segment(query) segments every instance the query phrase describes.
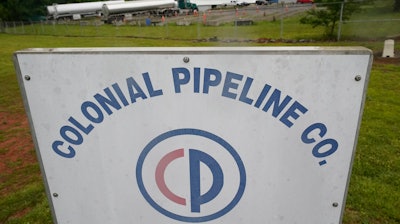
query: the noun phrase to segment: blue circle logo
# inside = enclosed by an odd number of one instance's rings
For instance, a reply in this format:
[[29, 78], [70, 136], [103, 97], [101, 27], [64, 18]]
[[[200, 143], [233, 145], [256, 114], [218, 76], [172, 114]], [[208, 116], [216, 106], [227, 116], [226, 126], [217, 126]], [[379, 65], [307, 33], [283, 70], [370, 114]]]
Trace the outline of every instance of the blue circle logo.
[[173, 219], [186, 222], [203, 222], [217, 219], [232, 210], [240, 200], [244, 192], [246, 184], [246, 174], [244, 165], [238, 153], [229, 143], [220, 137], [209, 132], [197, 129], [176, 129], [159, 135], [148, 143], [140, 154], [136, 168], [136, 178], [141, 193], [149, 204], [156, 210], [166, 216]]

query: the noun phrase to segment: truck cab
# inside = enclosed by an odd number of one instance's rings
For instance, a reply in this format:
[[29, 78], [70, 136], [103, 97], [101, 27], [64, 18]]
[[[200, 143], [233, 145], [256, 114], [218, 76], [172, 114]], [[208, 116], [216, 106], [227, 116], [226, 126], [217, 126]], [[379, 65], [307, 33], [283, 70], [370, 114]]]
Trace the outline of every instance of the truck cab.
[[184, 9], [188, 9], [192, 11], [197, 10], [198, 10], [198, 8], [197, 4], [189, 2], [191, 1], [189, 0], [178, 0], [178, 8], [183, 10]]
[[266, 0], [256, 0], [255, 4], [256, 3], [258, 5], [266, 5], [270, 3]]

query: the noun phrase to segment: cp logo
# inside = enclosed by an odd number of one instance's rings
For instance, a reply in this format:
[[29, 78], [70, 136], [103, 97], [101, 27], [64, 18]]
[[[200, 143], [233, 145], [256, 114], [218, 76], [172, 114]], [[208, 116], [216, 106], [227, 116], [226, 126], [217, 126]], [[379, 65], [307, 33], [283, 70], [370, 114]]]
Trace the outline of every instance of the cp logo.
[[148, 203], [159, 212], [173, 219], [188, 222], [206, 222], [221, 217], [234, 208], [242, 196], [245, 188], [246, 176], [244, 164], [235, 150], [228, 142], [216, 135], [202, 130], [194, 129], [177, 129], [161, 134], [148, 143], [139, 156], [136, 171], [137, 183], [142, 194]]

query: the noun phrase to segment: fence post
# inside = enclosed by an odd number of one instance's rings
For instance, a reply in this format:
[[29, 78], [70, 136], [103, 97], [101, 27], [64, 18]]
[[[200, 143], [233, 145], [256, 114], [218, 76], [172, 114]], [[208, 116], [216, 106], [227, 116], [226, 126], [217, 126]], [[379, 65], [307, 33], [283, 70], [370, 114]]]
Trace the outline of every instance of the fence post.
[[201, 38], [201, 30], [200, 25], [201, 23], [200, 12], [197, 17], [197, 40], [200, 40]]
[[340, 17], [338, 26], [338, 30], [337, 41], [340, 41], [341, 34], [341, 30], [342, 22], [343, 15], [344, 3], [346, 2], [342, 2], [341, 4]]
[[166, 32], [166, 38], [169, 38], [170, 37], [169, 30], [168, 22], [165, 22]]
[[53, 24], [52, 28], [53, 26], [53, 35], [56, 35], [56, 20], [52, 22], [52, 26]]
[[280, 38], [282, 41], [283, 37], [283, 24], [284, 26], [283, 22], [285, 9], [283, 8], [282, 7], [282, 12], [280, 20]]
[[24, 23], [25, 22], [21, 21], [22, 31], [24, 35], [25, 33], [25, 28]]
[[43, 21], [40, 21], [41, 25], [41, 34], [45, 34], [44, 33]]
[[238, 38], [238, 23], [239, 19], [238, 14], [239, 16], [238, 12], [238, 8], [235, 7], [235, 12], [236, 10], [235, 15], [234, 24], [235, 28], [234, 30], [234, 34], [236, 41]]
[[29, 21], [30, 23], [31, 34], [37, 35], [36, 34], [36, 30], [34, 29], [33, 22], [32, 20]]

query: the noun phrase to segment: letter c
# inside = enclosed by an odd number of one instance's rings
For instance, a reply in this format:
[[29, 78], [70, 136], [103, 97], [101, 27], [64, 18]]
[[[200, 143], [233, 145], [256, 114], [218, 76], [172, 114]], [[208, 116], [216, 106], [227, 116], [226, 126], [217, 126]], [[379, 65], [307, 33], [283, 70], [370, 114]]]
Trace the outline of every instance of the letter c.
[[66, 158], [72, 158], [74, 157], [76, 153], [73, 147], [72, 146], [68, 146], [67, 148], [69, 151], [69, 153], [67, 153], [59, 149], [59, 146], [61, 146], [65, 143], [61, 141], [54, 141], [52, 145], [52, 147], [54, 151], [55, 152], [59, 155]]
[[314, 143], [316, 140], [313, 138], [309, 138], [309, 134], [313, 131], [317, 129], [319, 129], [319, 134], [318, 134], [321, 138], [327, 133], [327, 129], [325, 125], [321, 123], [315, 123], [306, 128], [302, 134], [301, 138], [303, 142], [307, 144]]

